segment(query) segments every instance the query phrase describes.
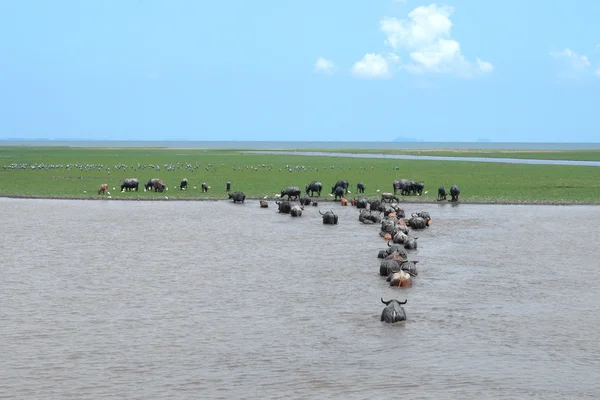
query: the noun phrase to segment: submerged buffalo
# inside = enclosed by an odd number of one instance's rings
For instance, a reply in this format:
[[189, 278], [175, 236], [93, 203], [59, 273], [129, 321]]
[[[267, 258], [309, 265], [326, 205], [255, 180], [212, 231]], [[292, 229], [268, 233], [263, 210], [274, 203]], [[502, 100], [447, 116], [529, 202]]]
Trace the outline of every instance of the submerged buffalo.
[[378, 215], [366, 210], [367, 209], [362, 209], [360, 213], [359, 214], [359, 222], [366, 224], [371, 224], [380, 223], [382, 218]]
[[401, 287], [412, 287], [412, 279], [409, 273], [402, 270], [397, 272], [392, 273], [385, 279], [389, 282], [390, 286]]
[[322, 213], [319, 209], [319, 212], [322, 216], [323, 224], [330, 224], [335, 225], [333, 224], [338, 224], [338, 216], [331, 211], [327, 211], [326, 213]]
[[385, 321], [387, 323], [393, 323], [402, 321], [406, 321], [406, 314], [404, 308], [401, 306], [407, 303], [407, 299], [403, 302], [393, 299], [388, 301], [384, 301], [381, 297], [381, 302], [386, 305], [381, 315], [381, 322]]
[[437, 200], [439, 201], [446, 200], [447, 198], [446, 190], [445, 190], [444, 186], [440, 186], [438, 189], [438, 195]]
[[260, 202], [259, 203], [261, 208], [268, 208], [268, 202], [265, 200], [260, 200]]
[[131, 191], [133, 190], [138, 191], [139, 184], [139, 180], [135, 178], [126, 178], [120, 187], [122, 192], [123, 191]]
[[288, 200], [292, 200], [291, 199], [293, 196], [294, 200], [298, 200], [299, 196], [301, 195], [301, 191], [298, 187], [294, 186], [291, 186], [286, 188], [286, 189], [281, 191], [280, 197], [283, 198], [284, 196], [288, 196]]
[[184, 190], [187, 189], [188, 184], [188, 180], [185, 178], [183, 178], [180, 183], [180, 190]]
[[364, 197], [360, 197], [357, 199], [353, 199], [355, 200], [355, 204], [358, 209], [366, 209], [368, 205], [368, 201]]
[[382, 211], [381, 204], [382, 203], [378, 200], [373, 200], [369, 202], [369, 209], [372, 211]]
[[458, 187], [456, 185], [452, 185], [451, 190], [450, 188], [451, 201], [454, 202], [458, 201], [459, 195], [460, 195], [460, 191]]
[[300, 197], [299, 201], [301, 205], [305, 206], [310, 205], [312, 200], [311, 199], [308, 195], [304, 195]]
[[276, 201], [276, 203], [278, 206], [278, 212], [281, 213], [289, 214], [291, 210], [291, 204], [289, 201], [285, 200], [280, 202]]
[[310, 191], [310, 196], [314, 196], [315, 191], [316, 193], [319, 198], [322, 190], [322, 182], [312, 181], [311, 183], [306, 186], [306, 193], [308, 196]]
[[294, 204], [293, 206], [292, 204], [290, 211], [290, 215], [293, 217], [301, 217], [302, 215], [303, 210], [303, 206], [298, 205]]
[[361, 181], [359, 182], [358, 182], [356, 186], [358, 194], [359, 193], [364, 193], [365, 189], [365, 184]]
[[[246, 196], [245, 195], [243, 192], [230, 192], [232, 193], [228, 193], [228, 198], [232, 200], [235, 203], [239, 202], [244, 203], [245, 201]], [[261, 202], [261, 206], [262, 208], [262, 204]]]

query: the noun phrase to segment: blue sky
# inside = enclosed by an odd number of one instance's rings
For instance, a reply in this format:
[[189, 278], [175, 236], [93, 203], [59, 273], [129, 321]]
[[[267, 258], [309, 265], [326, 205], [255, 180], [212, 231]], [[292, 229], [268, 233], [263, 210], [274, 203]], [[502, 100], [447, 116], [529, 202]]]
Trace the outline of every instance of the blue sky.
[[107, 0], [101, 1], [61, 0], [1, 0], [0, 5], [0, 137], [154, 140], [173, 139], [205, 140], [386, 141], [399, 137], [428, 141], [475, 141], [479, 139], [509, 142], [600, 142], [600, 23], [600, 0], [576, 0], [572, 2], [452, 0], [447, 3], [390, 0], [216, 1], [186, 0]]

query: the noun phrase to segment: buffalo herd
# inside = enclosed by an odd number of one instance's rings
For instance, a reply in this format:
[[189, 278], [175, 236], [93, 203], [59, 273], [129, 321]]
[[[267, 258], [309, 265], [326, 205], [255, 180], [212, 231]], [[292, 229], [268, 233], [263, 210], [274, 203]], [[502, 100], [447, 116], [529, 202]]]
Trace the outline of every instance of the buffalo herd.
[[[367, 225], [380, 225], [379, 235], [386, 240], [387, 246], [378, 252], [378, 256], [381, 260], [379, 266], [379, 273], [392, 287], [405, 288], [412, 287], [414, 278], [418, 276], [417, 267], [418, 260], [409, 260], [409, 254], [418, 248], [418, 238], [412, 232], [425, 230], [430, 227], [432, 220], [430, 214], [424, 211], [413, 213], [407, 217], [404, 209], [400, 207], [400, 196], [423, 195], [424, 183], [405, 179], [393, 181], [393, 192], [381, 193], [381, 198], [371, 199], [360, 197], [351, 199], [350, 204], [358, 209], [358, 222]], [[320, 197], [323, 186], [321, 182], [313, 181], [305, 186], [304, 196], [300, 187], [290, 186], [284, 189], [277, 195], [280, 199], [275, 201], [278, 213], [297, 218], [302, 216], [305, 206], [318, 204], [314, 197]], [[381, 302], [385, 305], [380, 318], [382, 322], [393, 323], [407, 320], [406, 313], [403, 306], [408, 302], [395, 299], [385, 300], [381, 297]], [[345, 180], [339, 180], [332, 187], [331, 196], [343, 206], [349, 203], [345, 197], [349, 192], [350, 183]], [[451, 202], [457, 202], [461, 191], [456, 185], [452, 185], [448, 193], [442, 185], [438, 189], [437, 201], [446, 200], [449, 193]], [[168, 189], [161, 179], [152, 178], [144, 186], [144, 191], [153, 190], [158, 193]], [[319, 211], [324, 225], [338, 225], [338, 216], [332, 209], [324, 212]], [[242, 191], [229, 192], [231, 185], [227, 182], [227, 196], [234, 203], [245, 203], [246, 196]], [[121, 185], [121, 191], [138, 191], [139, 185], [138, 179], [128, 177]], [[364, 182], [357, 182], [356, 189], [359, 194], [364, 193], [365, 187]], [[97, 194], [108, 193], [108, 184], [101, 184]], [[189, 182], [185, 177], [179, 184], [180, 190], [186, 190]], [[268, 203], [265, 199], [259, 201], [260, 208], [268, 208]], [[202, 191], [207, 192], [209, 187], [206, 183], [201, 183]]]

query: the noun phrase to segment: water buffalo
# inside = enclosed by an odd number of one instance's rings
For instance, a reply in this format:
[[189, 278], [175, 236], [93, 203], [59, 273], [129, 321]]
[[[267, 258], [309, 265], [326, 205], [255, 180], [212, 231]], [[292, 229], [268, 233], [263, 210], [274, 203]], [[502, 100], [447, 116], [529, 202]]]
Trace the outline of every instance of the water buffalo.
[[458, 198], [460, 194], [460, 190], [459, 189], [456, 185], [452, 185], [450, 189], [451, 201], [454, 202], [458, 201]]
[[231, 189], [231, 185], [230, 181], [227, 181], [226, 184], [226, 192], [229, 192]]
[[336, 199], [337, 201], [338, 197], [343, 198], [345, 191], [345, 190], [343, 187], [339, 186], [336, 187], [332, 187], [332, 190], [331, 195], [332, 193], [335, 197], [335, 201]]
[[264, 200], [260, 200], [260, 202], [259, 203], [261, 208], [268, 208], [268, 202]]
[[344, 180], [340, 180], [336, 182], [336, 184], [332, 187], [341, 187], [343, 188], [345, 192], [344, 194], [348, 193], [349, 183], [348, 181]]
[[278, 212], [281, 213], [289, 214], [291, 210], [291, 204], [290, 202], [286, 200], [287, 201], [282, 201], [280, 202], [276, 201], [276, 203], [278, 206]]
[[381, 206], [381, 202], [378, 200], [373, 200], [369, 202], [369, 209], [372, 211], [382, 211]]
[[306, 185], [306, 193], [308, 196], [310, 191], [310, 196], [314, 196], [315, 191], [316, 193], [319, 198], [322, 190], [322, 186], [321, 182], [313, 181], [310, 184]]
[[298, 199], [301, 194], [301, 190], [297, 187], [293, 186], [289, 186], [291, 187], [288, 187], [284, 190], [282, 190], [280, 195], [282, 199], [286, 195], [288, 196], [288, 200], [292, 200], [291, 199], [293, 196], [294, 200], [298, 200]]
[[401, 265], [403, 260], [387, 259], [383, 259], [380, 264], [380, 273], [379, 271], [380, 276], [384, 276], [386, 277], [390, 275], [392, 273], [397, 272], [402, 270]]
[[293, 206], [292, 204], [290, 211], [290, 215], [293, 217], [300, 217], [302, 216], [303, 206], [298, 205], [294, 204]]
[[306, 206], [311, 204], [311, 198], [307, 195], [302, 195], [299, 200], [301, 205]]
[[446, 191], [443, 185], [438, 188], [438, 193], [437, 200], [439, 201], [446, 200], [447, 196]]
[[428, 226], [427, 222], [424, 218], [417, 216], [413, 214], [413, 216], [407, 221], [408, 225], [409, 226], [414, 229], [424, 229]]
[[121, 185], [121, 191], [129, 191], [133, 190], [138, 191], [139, 184], [139, 180], [135, 178], [128, 178], [124, 180], [124, 181]]
[[412, 186], [412, 190], [415, 195], [419, 195], [420, 197], [423, 193], [424, 187], [424, 182], [420, 181], [416, 182], [414, 182]]
[[340, 204], [343, 206], [347, 206], [348, 204], [348, 200], [346, 198], [342, 197], [340, 200]]
[[389, 282], [390, 286], [403, 287], [412, 287], [412, 280], [410, 274], [407, 272], [403, 270], [389, 274], [386, 280]]
[[391, 193], [382, 193], [381, 196], [381, 203], [386, 202], [390, 203], [394, 201], [399, 202], [399, 199], [395, 194]]
[[365, 186], [363, 182], [361, 181], [359, 182], [358, 182], [356, 186], [358, 194], [359, 193], [364, 193], [365, 189]]
[[319, 212], [322, 216], [323, 224], [330, 224], [335, 225], [333, 224], [338, 224], [338, 216], [331, 211], [327, 211], [326, 213], [321, 213], [319, 209]]
[[202, 192], [208, 192], [209, 186], [208, 187], [207, 183], [202, 183], [201, 186]]
[[316, 206], [314, 207], [318, 206], [318, 202], [316, 201], [312, 201], [312, 206]]
[[406, 321], [406, 314], [404, 308], [401, 306], [407, 303], [407, 299], [403, 302], [393, 299], [388, 301], [384, 301], [381, 297], [381, 302], [387, 306], [382, 310], [381, 318], [381, 322], [385, 321], [387, 323], [393, 323], [402, 321]]
[[162, 180], [158, 179], [154, 181], [154, 188], [155, 192], [162, 192], [166, 189], [166, 185], [164, 184]]
[[396, 194], [399, 190], [401, 195], [405, 195], [408, 194], [410, 186], [410, 182], [406, 179], [402, 179], [398, 180], [393, 181], [393, 193]]
[[367, 211], [366, 209], [362, 209], [359, 215], [359, 222], [366, 224], [371, 224], [380, 223], [381, 219], [379, 215], [372, 214], [371, 211]]
[[356, 204], [355, 204], [358, 209], [366, 209], [368, 204], [368, 200], [363, 197], [359, 197], [358, 199], [355, 199]]
[[180, 190], [185, 190], [187, 188], [188, 184], [188, 180], [185, 178], [183, 178], [180, 183]]
[[104, 194], [108, 192], [108, 185], [106, 184], [102, 184], [98, 190], [98, 194]]
[[234, 204], [235, 203], [239, 202], [244, 203], [246, 197], [244, 193], [242, 192], [232, 192], [228, 194], [228, 198], [233, 200]]
[[150, 190], [154, 188], [154, 182], [159, 179], [155, 178], [151, 178], [153, 179], [149, 179], [147, 183], [144, 185], [144, 189], [146, 190]]

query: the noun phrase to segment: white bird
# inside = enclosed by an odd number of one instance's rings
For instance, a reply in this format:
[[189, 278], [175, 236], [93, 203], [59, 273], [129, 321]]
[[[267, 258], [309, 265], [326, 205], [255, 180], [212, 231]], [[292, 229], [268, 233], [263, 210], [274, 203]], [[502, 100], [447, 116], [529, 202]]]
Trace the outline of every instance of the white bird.
[[428, 192], [429, 191], [425, 191], [424, 194], [427, 194]]
[[267, 199], [268, 195], [267, 195], [263, 197], [263, 199]]
[[84, 190], [84, 193], [86, 193], [88, 192]]
[[197, 189], [197, 187], [195, 186], [192, 188]]
[[108, 199], [111, 199], [113, 197], [109, 196], [108, 195]]
[[379, 188], [376, 192], [380, 192]]
[[280, 194], [276, 194], [273, 196], [277, 197], [281, 197], [281, 195]]
[[168, 197], [166, 195], [165, 198], [166, 199], [168, 200]]
[[110, 197], [110, 192], [107, 191], [107, 193]]
[[145, 187], [144, 190], [145, 193], [147, 191]]
[[330, 193], [329, 196], [333, 197], [333, 194]]
[[351, 194], [351, 191], [349, 190], [346, 192], [349, 194]]
[[116, 190], [115, 186], [114, 188], [113, 186], [113, 190]]

